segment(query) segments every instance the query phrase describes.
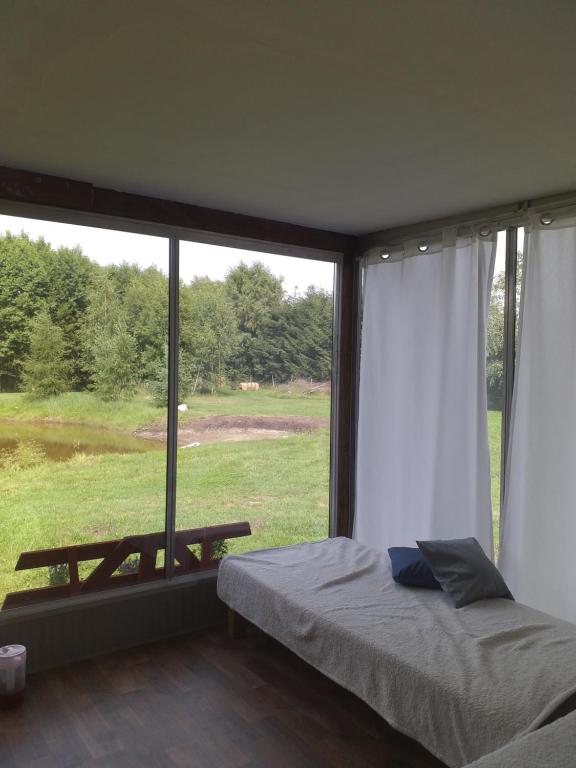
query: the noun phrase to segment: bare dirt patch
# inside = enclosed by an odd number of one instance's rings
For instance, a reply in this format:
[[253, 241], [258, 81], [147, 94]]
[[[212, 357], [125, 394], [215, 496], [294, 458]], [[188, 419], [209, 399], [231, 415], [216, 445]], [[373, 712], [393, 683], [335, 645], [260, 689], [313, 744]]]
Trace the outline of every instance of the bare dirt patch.
[[[324, 418], [300, 416], [212, 416], [189, 421], [179, 426], [178, 437], [178, 447], [184, 447], [196, 443], [229, 442], [260, 439], [271, 439], [285, 437], [296, 433], [307, 433], [329, 426], [329, 420]], [[160, 441], [166, 441], [166, 425], [152, 425], [136, 432], [135, 436], [146, 439]]]

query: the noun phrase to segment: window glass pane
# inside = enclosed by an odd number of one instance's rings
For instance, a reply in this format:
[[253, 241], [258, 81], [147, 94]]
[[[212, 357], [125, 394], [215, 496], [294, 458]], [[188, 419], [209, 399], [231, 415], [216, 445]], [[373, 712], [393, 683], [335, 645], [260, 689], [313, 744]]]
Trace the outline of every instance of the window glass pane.
[[494, 541], [497, 549], [499, 537], [501, 462], [501, 440], [502, 414], [504, 395], [504, 319], [506, 240], [506, 232], [501, 230], [498, 234], [497, 251], [489, 310], [487, 336], [487, 360], [488, 430], [491, 467], [491, 480]]
[[[0, 594], [0, 604], [8, 593], [19, 593], [6, 601], [6, 607], [111, 586], [105, 565], [90, 575], [114, 545], [97, 546], [88, 551], [79, 545], [104, 543], [139, 534], [159, 533], [163, 544], [166, 470], [165, 404], [159, 392], [165, 390], [168, 311], [168, 243], [165, 239], [86, 227], [0, 216]], [[138, 580], [138, 565], [146, 566], [147, 577], [155, 576], [153, 556], [141, 559], [127, 547], [127, 561], [118, 564], [125, 583]], [[89, 582], [69, 585], [75, 578], [74, 558], [79, 560], [79, 578]], [[22, 552], [35, 552], [23, 558], [26, 569], [14, 570]], [[55, 588], [47, 592], [22, 592], [45, 587]], [[61, 553], [52, 550], [73, 547]]]
[[[501, 484], [501, 455], [504, 401], [504, 371], [505, 299], [506, 231], [498, 233], [497, 253], [490, 304], [487, 339], [487, 375], [489, 440], [491, 465], [493, 522], [495, 552], [498, 553], [499, 539]], [[516, 291], [515, 303], [516, 335], [515, 353], [517, 347], [517, 341], [525, 234], [524, 228], [520, 227], [517, 232]]]
[[524, 226], [523, 227], [518, 228], [517, 258], [516, 269], [516, 311], [515, 316], [516, 320], [515, 325], [515, 338], [516, 336], [515, 352], [517, 352], [519, 323], [520, 305], [523, 271], [525, 248], [526, 250], [526, 234]]
[[179, 425], [177, 476], [177, 571], [199, 567], [180, 547], [185, 547], [201, 560], [201, 547], [192, 534], [181, 533], [201, 527], [243, 522], [250, 523], [252, 535], [227, 538], [231, 530], [222, 532], [226, 544], [213, 546], [213, 554], [284, 545], [327, 537], [329, 528], [330, 416], [334, 264], [184, 242], [180, 244], [180, 280]]

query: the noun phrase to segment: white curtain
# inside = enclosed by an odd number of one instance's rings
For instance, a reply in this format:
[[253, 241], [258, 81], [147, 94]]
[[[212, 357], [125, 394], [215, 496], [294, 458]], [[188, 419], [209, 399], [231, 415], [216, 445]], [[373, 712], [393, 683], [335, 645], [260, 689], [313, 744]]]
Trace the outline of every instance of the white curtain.
[[576, 622], [576, 218], [560, 220], [546, 227], [538, 220], [531, 225], [525, 261], [519, 348], [517, 353], [515, 388], [508, 458], [506, 496], [501, 527], [501, 551], [499, 565], [516, 599], [561, 618]]
[[488, 306], [496, 249], [496, 235], [459, 237], [451, 230], [425, 253], [419, 253], [417, 241], [404, 246], [405, 258], [366, 265], [361, 350], [357, 468], [357, 490], [354, 538], [366, 544], [383, 550], [390, 546], [415, 546], [415, 539], [476, 537], [488, 555], [492, 555], [491, 499], [486, 396], [485, 345]]

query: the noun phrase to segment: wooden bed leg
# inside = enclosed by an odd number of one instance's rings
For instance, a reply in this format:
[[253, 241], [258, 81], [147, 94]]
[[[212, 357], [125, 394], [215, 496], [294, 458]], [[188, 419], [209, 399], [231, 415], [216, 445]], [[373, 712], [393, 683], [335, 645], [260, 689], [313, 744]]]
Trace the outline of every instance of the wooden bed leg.
[[228, 635], [231, 640], [237, 640], [241, 638], [245, 635], [245, 621], [242, 616], [241, 616], [232, 609], [228, 607]]

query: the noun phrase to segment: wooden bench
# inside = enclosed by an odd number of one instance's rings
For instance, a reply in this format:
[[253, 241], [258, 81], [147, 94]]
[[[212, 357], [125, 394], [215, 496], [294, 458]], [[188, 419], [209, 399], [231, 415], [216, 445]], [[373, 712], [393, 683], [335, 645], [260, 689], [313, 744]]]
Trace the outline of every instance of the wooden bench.
[[[165, 532], [127, 536], [121, 539], [24, 552], [19, 557], [15, 570], [24, 570], [45, 567], [67, 566], [69, 579], [67, 583], [13, 592], [6, 595], [2, 609], [12, 608], [114, 588], [157, 580], [164, 578], [164, 568], [157, 566], [158, 553], [165, 548]], [[174, 574], [180, 575], [217, 568], [221, 558], [212, 556], [213, 543], [227, 539], [252, 535], [248, 521], [207, 527], [176, 531]], [[80, 579], [78, 563], [97, 559], [102, 560], [85, 579]], [[138, 555], [138, 563], [133, 572], [115, 573], [126, 560], [133, 555]], [[201, 545], [200, 558], [188, 548], [193, 545]]]

